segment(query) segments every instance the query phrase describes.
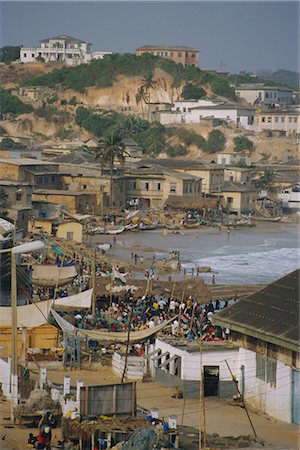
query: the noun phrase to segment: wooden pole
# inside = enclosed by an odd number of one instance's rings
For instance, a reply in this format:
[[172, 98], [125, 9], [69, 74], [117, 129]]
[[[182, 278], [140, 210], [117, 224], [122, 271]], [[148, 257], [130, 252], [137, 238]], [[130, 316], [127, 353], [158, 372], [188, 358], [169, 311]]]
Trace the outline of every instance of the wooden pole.
[[182, 292], [182, 294], [179, 310], [178, 328], [179, 330], [180, 328], [181, 321], [182, 311], [182, 304], [184, 299], [185, 293], [184, 289]]
[[11, 253], [11, 297], [12, 319], [12, 352], [11, 375], [11, 421], [14, 422], [14, 405], [17, 401], [18, 381], [18, 376], [17, 372], [18, 364], [18, 347], [17, 324], [17, 279], [16, 258], [16, 254]]
[[197, 305], [196, 301], [193, 306], [191, 321], [188, 333], [190, 333], [192, 329], [194, 317], [195, 315], [195, 310]]
[[125, 380], [127, 376], [126, 373], [127, 369], [128, 353], [129, 355], [128, 349], [129, 351], [130, 337], [131, 325], [133, 317], [133, 303], [132, 305], [132, 309], [130, 315], [128, 326], [127, 338], [126, 347], [125, 359], [124, 368], [121, 381], [122, 384]]
[[54, 305], [57, 293], [57, 292], [59, 281], [61, 274], [65, 258], [65, 254], [64, 252], [63, 257], [61, 263], [61, 264], [57, 280], [55, 287], [53, 298], [53, 305]]
[[233, 381], [235, 385], [237, 391], [241, 399], [249, 421], [255, 437], [257, 437], [257, 433], [256, 432], [253, 424], [248, 411], [242, 395], [238, 387], [238, 384], [235, 379], [231, 369], [226, 359], [225, 362], [231, 375]]
[[[207, 446], [207, 442], [206, 423], [206, 416], [205, 405], [204, 386], [204, 371], [202, 362], [201, 360], [201, 387], [202, 385], [201, 391], [202, 403], [203, 423], [203, 433], [204, 431], [203, 442], [204, 448], [205, 450]], [[203, 350], [203, 342], [201, 337], [200, 336], [201, 340], [200, 342], [201, 350], [201, 359], [202, 361]]]
[[203, 383], [202, 376], [202, 353], [203, 349], [202, 346], [202, 337], [200, 334], [200, 373], [199, 398], [199, 450], [202, 450], [202, 441], [201, 437], [202, 431], [202, 404], [203, 406], [202, 399], [202, 387]]
[[93, 249], [92, 253], [91, 264], [91, 275], [93, 292], [92, 295], [92, 314], [94, 318], [95, 316], [95, 298], [96, 278], [95, 263], [96, 265], [96, 249]]

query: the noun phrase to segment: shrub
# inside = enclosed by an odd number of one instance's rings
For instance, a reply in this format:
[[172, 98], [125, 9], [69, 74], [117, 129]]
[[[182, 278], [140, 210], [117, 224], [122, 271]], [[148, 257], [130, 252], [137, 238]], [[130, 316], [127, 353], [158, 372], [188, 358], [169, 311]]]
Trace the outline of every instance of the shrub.
[[27, 146], [21, 143], [15, 142], [13, 139], [9, 138], [3, 138], [1, 142], [0, 143], [0, 149], [19, 149], [23, 150], [27, 149]]
[[203, 88], [199, 87], [192, 83], [188, 82], [189, 83], [186, 83], [184, 87], [181, 95], [184, 100], [197, 100], [204, 97], [206, 94], [205, 90]]
[[170, 157], [183, 156], [187, 154], [188, 153], [187, 149], [183, 146], [179, 144], [180, 145], [173, 146], [169, 146], [166, 148], [166, 152]]
[[194, 144], [200, 149], [205, 149], [206, 143], [206, 141], [204, 137], [194, 132], [182, 128], [178, 130], [177, 135], [181, 140], [184, 144], [188, 145]]
[[217, 130], [212, 130], [209, 134], [205, 147], [205, 151], [208, 153], [215, 153], [220, 151], [224, 148], [226, 141], [224, 134], [221, 131]]
[[0, 49], [0, 62], [4, 62], [4, 63], [8, 64], [20, 58], [20, 51], [21, 47], [19, 46], [5, 46]]
[[211, 85], [213, 91], [216, 95], [225, 97], [232, 100], [235, 100], [235, 92], [234, 88], [230, 87], [228, 82], [224, 79], [218, 78], [213, 81]]
[[75, 106], [77, 105], [77, 100], [76, 96], [74, 96], [70, 99], [69, 104]]
[[25, 113], [30, 112], [34, 109], [31, 105], [27, 105], [23, 103], [20, 99], [2, 88], [0, 88], [0, 116], [7, 113], [11, 113], [16, 115]]
[[246, 136], [242, 135], [238, 135], [233, 138], [234, 146], [234, 151], [236, 152], [240, 152], [244, 150], [252, 150], [253, 148], [253, 142]]

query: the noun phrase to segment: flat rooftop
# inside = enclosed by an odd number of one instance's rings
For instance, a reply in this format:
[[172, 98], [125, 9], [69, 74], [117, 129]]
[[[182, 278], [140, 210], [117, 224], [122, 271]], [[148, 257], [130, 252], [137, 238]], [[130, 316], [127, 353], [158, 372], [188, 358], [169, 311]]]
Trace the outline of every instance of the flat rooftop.
[[[186, 338], [170, 336], [160, 334], [157, 337], [157, 341], [161, 341], [181, 350], [186, 351], [189, 353], [195, 353], [200, 352], [200, 343], [199, 339], [191, 341], [188, 341]], [[213, 351], [225, 351], [230, 349], [234, 350], [234, 349], [238, 350], [239, 346], [234, 343], [225, 340], [221, 341], [212, 341], [208, 342], [203, 340], [203, 345], [202, 349], [204, 352]]]

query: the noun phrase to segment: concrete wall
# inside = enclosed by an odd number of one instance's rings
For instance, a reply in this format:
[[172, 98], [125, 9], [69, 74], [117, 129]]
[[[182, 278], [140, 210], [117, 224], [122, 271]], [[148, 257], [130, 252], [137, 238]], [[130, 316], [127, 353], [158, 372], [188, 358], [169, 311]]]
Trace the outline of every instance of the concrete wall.
[[[256, 353], [252, 351], [240, 348], [240, 364], [243, 364], [245, 368], [245, 400], [253, 407], [261, 411], [266, 413], [275, 418], [290, 423], [292, 419], [291, 414], [292, 409], [291, 398], [291, 390], [292, 372], [291, 367], [281, 362], [277, 361], [276, 385], [272, 386], [268, 383], [261, 380], [256, 377]], [[239, 384], [241, 390], [241, 378], [239, 378]]]
[[77, 242], [82, 243], [83, 225], [77, 222], [65, 222], [67, 223], [62, 223], [58, 225], [57, 229], [56, 236], [60, 238], [68, 239], [68, 233], [73, 233], [73, 237], [69, 239]]

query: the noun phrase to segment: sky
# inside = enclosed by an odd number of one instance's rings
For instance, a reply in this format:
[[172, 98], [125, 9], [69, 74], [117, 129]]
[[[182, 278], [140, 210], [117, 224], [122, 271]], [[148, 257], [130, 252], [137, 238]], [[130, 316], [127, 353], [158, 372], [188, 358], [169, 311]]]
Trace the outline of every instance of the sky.
[[0, 1], [0, 46], [11, 45], [36, 46], [39, 40], [60, 34], [67, 34], [93, 43], [93, 51], [134, 52], [137, 47], [150, 44], [188, 45], [199, 49], [199, 64], [200, 68], [224, 70], [234, 73], [244, 70], [248, 71], [285, 69], [299, 71], [299, 3], [295, 1], [194, 1], [188, 2], [184, 1], [140, 1], [132, 2], [124, 1], [41, 1], [36, 2], [22, 1]]

